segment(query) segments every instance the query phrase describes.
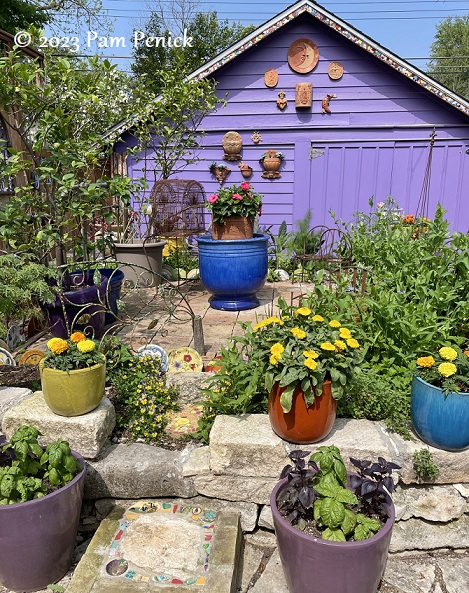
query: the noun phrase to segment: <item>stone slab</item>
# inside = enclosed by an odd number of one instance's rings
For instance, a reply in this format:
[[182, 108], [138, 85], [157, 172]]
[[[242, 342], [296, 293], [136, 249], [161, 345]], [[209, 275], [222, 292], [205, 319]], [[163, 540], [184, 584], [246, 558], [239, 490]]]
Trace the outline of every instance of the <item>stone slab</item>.
[[414, 518], [406, 521], [400, 521], [396, 522], [393, 528], [390, 547], [390, 552], [400, 552], [406, 550], [436, 550], [440, 548], [461, 549], [467, 547], [469, 539], [469, 515], [463, 515], [460, 519], [447, 523], [435, 523]]
[[179, 593], [192, 591], [208, 593], [235, 593], [242, 538], [239, 526], [239, 519], [236, 513], [223, 512], [216, 515], [210, 510], [192, 506], [180, 506], [167, 501], [161, 501], [150, 506], [148, 501], [140, 501], [137, 505], [117, 506], [101, 524], [76, 569], [66, 593], [129, 593], [154, 592], [159, 584], [170, 593]]
[[259, 517], [258, 522], [259, 527], [262, 527], [271, 531], [274, 531], [274, 526], [272, 513], [270, 505], [264, 505], [261, 510]]
[[396, 507], [396, 520], [406, 520], [412, 517], [418, 517], [429, 521], [440, 522], [447, 522], [458, 518], [468, 510], [468, 505], [464, 497], [453, 486], [435, 485], [436, 486], [399, 487], [399, 485], [393, 495], [393, 501]]
[[446, 587], [448, 593], [461, 593], [469, 591], [469, 555], [465, 555], [460, 558], [438, 558], [437, 563], [441, 570]]
[[289, 593], [288, 587], [287, 587], [279, 554], [277, 550], [276, 550], [269, 560], [265, 568], [260, 577], [249, 591], [252, 593]]
[[39, 444], [46, 444], [59, 438], [68, 441], [72, 449], [78, 452], [86, 459], [93, 459], [98, 456], [106, 443], [115, 425], [115, 410], [109, 399], [104, 398], [96, 409], [84, 415], [72, 417], [59, 416], [51, 411], [46, 404], [42, 392], [38, 391], [28, 398], [22, 401], [5, 412], [2, 423], [2, 430], [8, 438], [22, 425], [27, 424], [34, 425], [43, 435], [39, 440]]
[[88, 464], [85, 485], [85, 499], [96, 499], [112, 497], [119, 499], [126, 499], [164, 497], [177, 496], [185, 498], [193, 497], [197, 494], [191, 478], [183, 478], [182, 470], [181, 452], [168, 450], [141, 443], [121, 444], [108, 446], [97, 459]]
[[435, 565], [426, 563], [422, 561], [423, 559], [419, 557], [400, 559], [389, 557], [387, 563], [383, 579], [386, 584], [394, 586], [399, 593], [430, 593], [432, 587], [435, 579]]
[[188, 455], [183, 456], [182, 461], [183, 466], [182, 470], [183, 476], [187, 477], [202, 474], [206, 474], [210, 473], [210, 450], [209, 445], [195, 448], [186, 447], [185, 451]]
[[199, 390], [204, 387], [207, 381], [212, 376], [204, 372], [183, 372], [179, 373], [171, 372], [166, 374], [166, 380], [167, 386], [174, 386], [178, 388], [180, 395], [180, 402], [182, 406], [194, 404], [202, 401], [207, 397]]
[[269, 504], [270, 500], [270, 493], [278, 480], [274, 478], [259, 478], [251, 477], [200, 475], [193, 478], [194, 485], [197, 492], [202, 495], [210, 497], [233, 501], [245, 501], [260, 504]]
[[33, 392], [30, 389], [18, 387], [0, 386], [0, 425], [4, 415], [7, 410], [23, 401], [31, 396]]
[[251, 414], [240, 416], [231, 416], [221, 415], [217, 416], [210, 433], [210, 467], [214, 474], [225, 474], [258, 477], [265, 477], [276, 478], [289, 460], [286, 453], [285, 444], [272, 430], [268, 416], [264, 414]]

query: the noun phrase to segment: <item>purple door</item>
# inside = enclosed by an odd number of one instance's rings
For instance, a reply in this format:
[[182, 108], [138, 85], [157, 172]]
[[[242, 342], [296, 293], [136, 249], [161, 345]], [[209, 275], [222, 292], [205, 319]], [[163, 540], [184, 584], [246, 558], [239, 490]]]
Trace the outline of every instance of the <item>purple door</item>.
[[[395, 199], [405, 214], [415, 214], [424, 183], [430, 150], [428, 140], [362, 141], [312, 142], [310, 153], [310, 186], [308, 207], [312, 209], [314, 224], [331, 224], [329, 210], [335, 212], [336, 216], [346, 221], [350, 221], [355, 210], [369, 211], [368, 201], [373, 195], [375, 204], [390, 196]], [[464, 141], [453, 141], [438, 144], [438, 137], [433, 150], [430, 169], [431, 175], [428, 216], [433, 217], [438, 201], [448, 211], [447, 218], [455, 229], [465, 232], [469, 229], [469, 209], [464, 203], [464, 195], [468, 196], [469, 180], [469, 157], [466, 153], [467, 147]]]

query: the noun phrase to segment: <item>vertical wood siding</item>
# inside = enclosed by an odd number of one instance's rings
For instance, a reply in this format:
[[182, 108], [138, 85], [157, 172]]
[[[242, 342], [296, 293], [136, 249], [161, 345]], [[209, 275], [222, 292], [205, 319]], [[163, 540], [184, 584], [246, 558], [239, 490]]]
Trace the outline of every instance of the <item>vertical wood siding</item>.
[[[254, 172], [250, 180], [256, 190], [265, 195], [261, 224], [277, 227], [285, 218], [290, 228], [311, 207], [313, 211], [313, 224], [330, 223], [329, 210], [348, 221], [356, 209], [368, 210], [368, 199], [373, 195], [378, 202], [391, 195], [406, 212], [414, 212], [420, 196], [429, 149], [429, 138], [434, 125], [437, 133], [432, 169], [430, 215], [438, 201], [443, 203], [453, 227], [466, 232], [469, 227], [469, 210], [467, 203], [469, 172], [469, 121], [466, 117], [308, 15], [303, 15], [215, 72], [219, 97], [227, 97], [227, 107], [220, 107], [203, 120], [202, 129], [207, 132], [199, 155], [201, 159], [176, 176], [186, 179], [195, 179], [202, 183], [208, 195], [221, 187], [207, 168], [212, 161], [223, 162], [222, 137], [228, 130], [237, 130], [243, 138], [243, 161], [253, 167]], [[293, 72], [287, 64], [287, 48], [298, 37], [308, 37], [318, 45], [320, 57], [319, 63], [311, 73], [304, 75]], [[279, 180], [264, 180], [258, 158], [266, 149], [275, 149], [286, 153]], [[297, 111], [294, 103], [296, 83], [308, 81], [313, 84], [313, 104], [311, 110]], [[330, 61], [340, 61], [344, 67], [344, 75], [340, 81], [330, 81], [327, 71]], [[143, 167], [151, 168], [151, 153], [138, 163], [129, 161], [129, 174], [139, 177]], [[277, 88], [266, 88], [263, 78], [265, 71], [274, 67], [280, 75]], [[224, 186], [243, 181], [236, 162], [226, 162], [232, 171]], [[331, 114], [321, 114], [321, 101], [328, 92], [338, 94], [330, 103]], [[289, 103], [283, 113], [276, 107], [276, 99], [280, 90], [285, 91]], [[310, 147], [325, 151], [324, 157], [309, 159]], [[255, 145], [249, 137], [257, 129], [263, 137], [262, 143]]]

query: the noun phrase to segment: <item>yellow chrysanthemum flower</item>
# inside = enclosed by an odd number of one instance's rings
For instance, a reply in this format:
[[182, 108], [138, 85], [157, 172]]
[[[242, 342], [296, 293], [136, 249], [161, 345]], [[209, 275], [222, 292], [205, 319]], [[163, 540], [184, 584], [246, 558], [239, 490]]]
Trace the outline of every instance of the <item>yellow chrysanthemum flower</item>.
[[439, 353], [442, 358], [451, 362], [457, 358], [457, 351], [450, 347], [443, 347], [439, 349]]
[[341, 351], [346, 350], [346, 343], [341, 340], [337, 340], [335, 341], [334, 342], [334, 346], [335, 346], [337, 350]]
[[320, 315], [314, 315], [312, 318], [313, 321], [318, 322], [323, 322], [324, 320], [324, 318]]
[[279, 356], [271, 355], [269, 361], [271, 365], [277, 365], [280, 360], [281, 360], [281, 356]]
[[438, 367], [438, 371], [441, 375], [445, 377], [449, 377], [453, 375], [457, 372], [457, 367], [451, 362], [447, 362], [445, 363], [441, 363]]
[[356, 339], [352, 338], [346, 340], [346, 344], [351, 348], [357, 348], [359, 347], [359, 343]]
[[86, 340], [86, 337], [84, 333], [78, 331], [73, 333], [72, 333], [70, 337], [70, 340], [75, 343]]
[[432, 356], [429, 356], [425, 357], [419, 357], [416, 362], [419, 367], [426, 368], [430, 368], [434, 366], [435, 362], [434, 358]]
[[336, 350], [335, 346], [331, 343], [329, 342], [325, 342], [320, 345], [320, 347], [321, 349], [327, 351], [334, 351]]
[[315, 351], [311, 349], [303, 352], [303, 356], [307, 357], [305, 358], [310, 358], [315, 359], [319, 357], [319, 354]]
[[92, 352], [95, 348], [96, 347], [95, 343], [91, 340], [83, 340], [85, 341], [78, 342], [77, 345], [78, 350], [82, 353], [87, 353]]
[[300, 307], [302, 308], [297, 309], [296, 313], [297, 317], [299, 315], [304, 316], [308, 316], [311, 314], [311, 310], [309, 308], [305, 307]]
[[278, 357], [281, 357], [281, 355], [284, 351], [284, 349], [283, 345], [279, 343], [275, 343], [270, 349], [271, 354]]
[[306, 336], [306, 332], [297, 327], [295, 327], [290, 330], [293, 335], [297, 338], [300, 339], [304, 339]]
[[63, 338], [52, 338], [47, 342], [47, 346], [49, 350], [55, 354], [60, 354], [68, 349], [68, 345], [67, 341], [62, 339]]
[[350, 330], [344, 327], [340, 327], [339, 334], [340, 338], [345, 339], [349, 339], [351, 338], [351, 334]]
[[341, 323], [337, 320], [334, 319], [329, 322], [329, 326], [333, 328], [337, 328], [341, 326]]
[[314, 370], [316, 369], [318, 365], [316, 361], [311, 358], [306, 358], [305, 362], [304, 360], [304, 365], [309, 368], [309, 369]]

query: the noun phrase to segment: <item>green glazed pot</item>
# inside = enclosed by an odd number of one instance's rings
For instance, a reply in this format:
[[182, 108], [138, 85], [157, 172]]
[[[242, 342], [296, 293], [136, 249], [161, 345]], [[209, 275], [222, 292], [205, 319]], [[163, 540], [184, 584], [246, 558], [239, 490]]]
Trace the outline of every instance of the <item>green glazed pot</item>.
[[43, 366], [45, 361], [41, 360], [39, 366], [43, 396], [48, 407], [56, 414], [69, 417], [82, 415], [95, 409], [100, 403], [104, 395], [106, 368], [105, 360], [102, 364], [97, 364], [89, 368], [72, 370], [68, 372], [50, 368]]

